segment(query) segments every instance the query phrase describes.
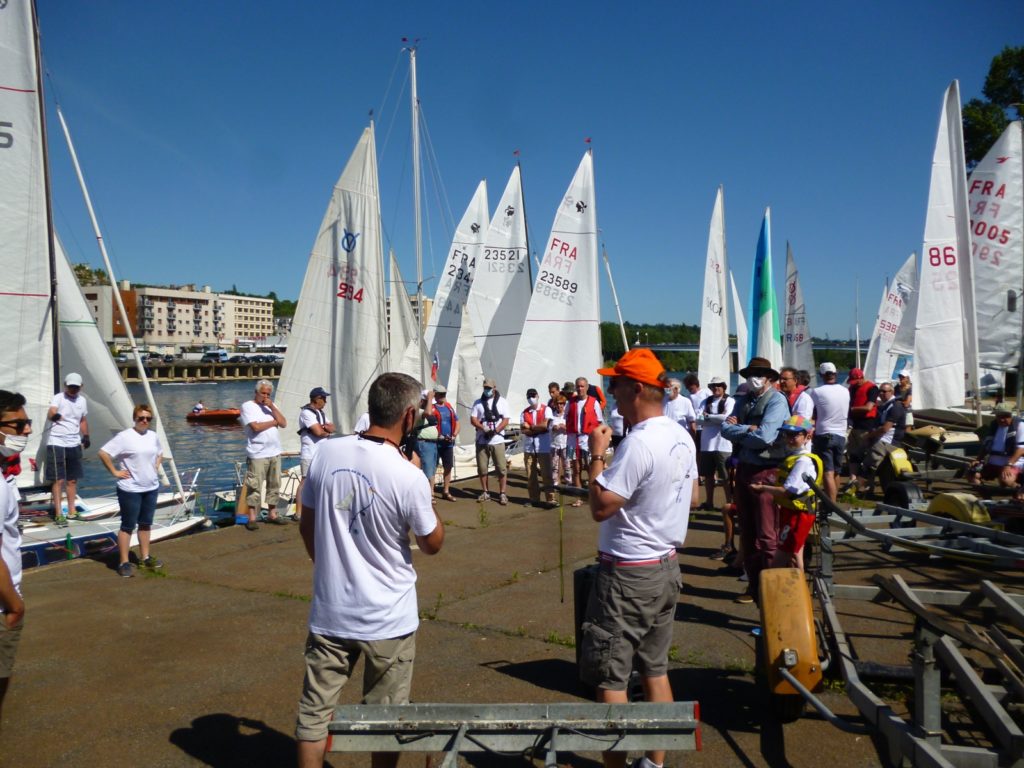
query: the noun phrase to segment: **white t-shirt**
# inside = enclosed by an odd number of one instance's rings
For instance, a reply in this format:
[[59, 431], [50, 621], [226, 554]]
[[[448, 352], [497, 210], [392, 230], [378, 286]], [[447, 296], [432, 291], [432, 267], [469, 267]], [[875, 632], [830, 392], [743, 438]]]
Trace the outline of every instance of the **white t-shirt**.
[[13, 476], [5, 481], [0, 481], [0, 510], [3, 514], [2, 543], [0, 549], [4, 561], [8, 568], [16, 591], [21, 594], [20, 586], [22, 579], [21, 534], [18, 528], [19, 508], [19, 493], [16, 482]]
[[270, 458], [280, 455], [282, 451], [277, 425], [257, 433], [251, 428], [249, 424], [271, 421], [275, 418], [272, 411], [269, 407], [257, 404], [253, 399], [242, 404], [240, 418], [243, 425], [246, 438], [246, 456], [253, 459]]
[[611, 429], [614, 436], [620, 437], [624, 436], [625, 428], [625, 420], [616, 407], [611, 410], [608, 421], [608, 424]]
[[[523, 435], [523, 451], [526, 453], [536, 454], [541, 453], [550, 453], [551, 447], [551, 440], [550, 423], [548, 427], [548, 432], [534, 436]], [[553, 412], [547, 405], [539, 405], [535, 410], [534, 422], [539, 421], [541, 417], [549, 422], [553, 417]]]
[[58, 421], [49, 423], [50, 430], [47, 444], [53, 446], [74, 447], [81, 444], [81, 438], [80, 427], [82, 419], [87, 417], [87, 405], [85, 397], [80, 394], [73, 400], [67, 397], [64, 392], [58, 392], [51, 401], [51, 407], [55, 407], [62, 418]]
[[[699, 413], [702, 403], [712, 394], [709, 388], [701, 387], [694, 393], [686, 393], [687, 397], [690, 401], [695, 413]], [[697, 427], [700, 428], [701, 426], [698, 422]]]
[[810, 390], [804, 389], [798, 396], [791, 410], [792, 414], [801, 416], [809, 420], [813, 419], [813, 414], [815, 406], [814, 402], [808, 393]]
[[132, 427], [118, 433], [102, 447], [102, 451], [108, 454], [116, 462], [120, 462], [123, 469], [128, 469], [130, 478], [117, 480], [117, 487], [124, 491], [136, 493], [150, 491], [159, 487], [159, 479], [156, 464], [157, 458], [162, 454], [160, 442], [156, 432], [149, 430], [141, 434]]
[[549, 434], [551, 438], [551, 449], [556, 450], [565, 449], [567, 446], [566, 421], [564, 411], [560, 416], [553, 413], [548, 422], [549, 430]]
[[817, 471], [813, 461], [810, 457], [810, 447], [805, 444], [805, 449], [801, 451], [801, 456], [796, 461], [789, 474], [783, 484], [784, 489], [797, 496], [802, 495], [810, 490], [810, 486], [805, 482], [803, 478], [805, 474], [809, 475], [817, 480]]
[[[304, 407], [300, 410], [299, 421], [299, 426], [302, 431], [300, 437], [300, 459], [304, 461], [309, 461], [312, 455], [314, 446], [322, 440], [326, 439], [327, 435], [318, 438], [310, 429], [313, 425], [322, 425], [327, 422], [325, 411], [315, 411], [312, 408]], [[323, 416], [324, 421], [322, 423], [317, 417], [317, 412]]]
[[724, 410], [720, 413], [718, 408], [724, 398], [720, 397], [715, 399], [705, 408], [703, 402], [698, 413], [698, 423], [702, 425], [700, 436], [701, 451], [732, 453], [733, 449], [733, 442], [721, 436], [721, 427], [725, 420], [731, 413], [735, 405], [733, 397], [725, 396]]
[[838, 384], [826, 384], [809, 390], [816, 412], [815, 435], [833, 434], [845, 437], [847, 432], [847, 423], [850, 400], [850, 394], [847, 388]]
[[370, 426], [370, 421], [368, 412], [364, 412], [357, 421], [354, 428], [354, 433], [360, 433], [366, 431]]
[[[509, 412], [507, 400], [499, 395], [494, 399], [493, 409], [498, 415], [497, 421], [489, 422], [485, 420], [485, 413], [482, 399], [476, 400], [472, 406], [471, 415], [480, 421], [487, 429], [493, 429], [503, 420], [509, 417]], [[476, 437], [476, 443], [481, 445], [485, 444], [496, 445], [504, 443], [504, 431], [497, 432], [488, 442], [482, 431], [477, 430]]]
[[697, 474], [695, 445], [689, 432], [671, 419], [662, 416], [647, 419], [634, 426], [617, 449], [614, 463], [595, 478], [598, 484], [628, 500], [616, 514], [601, 523], [599, 531], [599, 550], [618, 558], [636, 560], [657, 558], [682, 545], [687, 531], [692, 485]]
[[697, 420], [696, 412], [689, 398], [680, 394], [674, 400], [667, 397], [663, 400], [664, 415], [683, 426], [687, 428]]
[[[995, 432], [992, 441], [992, 448], [1000, 453], [991, 453], [987, 459], [987, 463], [993, 466], [1006, 466], [1009, 460], [1009, 456], [1001, 453], [1006, 445], [1007, 433], [1009, 427], [999, 426]], [[1018, 421], [1015, 427], [1016, 437], [1015, 441], [1018, 446], [1024, 445], [1024, 421]], [[1015, 462], [1014, 466], [1020, 468], [1024, 468], [1024, 456]]]
[[396, 638], [417, 630], [418, 611], [409, 535], [410, 528], [416, 535], [428, 536], [438, 524], [431, 503], [431, 487], [423, 472], [405, 459], [394, 446], [353, 435], [324, 442], [315, 450], [302, 493], [302, 504], [315, 510], [315, 558], [309, 628], [314, 633], [346, 639], [373, 640]]

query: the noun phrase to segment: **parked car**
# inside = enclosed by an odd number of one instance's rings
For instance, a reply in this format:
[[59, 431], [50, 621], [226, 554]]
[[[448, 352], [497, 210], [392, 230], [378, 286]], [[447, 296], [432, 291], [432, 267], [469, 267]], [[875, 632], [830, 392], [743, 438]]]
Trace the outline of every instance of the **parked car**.
[[232, 363], [245, 363], [249, 361], [247, 357], [243, 355], [234, 355], [229, 358], [227, 362]]
[[171, 363], [175, 362], [175, 356], [172, 354], [165, 354], [162, 358], [163, 363]]
[[129, 358], [127, 354], [122, 353], [115, 356], [115, 362], [120, 363], [127, 363]]
[[222, 363], [228, 361], [228, 354], [224, 351], [211, 351], [203, 354], [201, 362], [211, 362]]

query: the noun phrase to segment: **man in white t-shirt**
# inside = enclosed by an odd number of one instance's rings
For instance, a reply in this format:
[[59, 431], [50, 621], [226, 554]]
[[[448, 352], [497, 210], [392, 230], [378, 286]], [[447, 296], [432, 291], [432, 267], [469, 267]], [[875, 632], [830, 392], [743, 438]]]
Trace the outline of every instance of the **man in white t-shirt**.
[[847, 388], [837, 383], [837, 369], [833, 363], [823, 362], [819, 367], [819, 373], [824, 383], [820, 386], [809, 390], [816, 414], [815, 427], [812, 443], [812, 451], [822, 459], [824, 474], [824, 489], [832, 501], [836, 501], [838, 493], [838, 485], [836, 477], [842, 466], [846, 448], [847, 425], [850, 402], [850, 393]]
[[246, 437], [247, 467], [241, 495], [239, 499], [239, 513], [245, 508], [249, 519], [245, 527], [251, 531], [258, 530], [257, 516], [260, 509], [261, 490], [265, 482], [269, 523], [287, 525], [289, 521], [277, 515], [276, 509], [279, 497], [282, 451], [278, 429], [287, 427], [287, 421], [272, 400], [273, 383], [265, 378], [256, 383], [254, 399], [242, 404], [240, 418]]
[[663, 399], [663, 407], [664, 415], [681, 425], [693, 435], [697, 417], [696, 412], [689, 398], [681, 396], [682, 382], [677, 378], [669, 378]]
[[[599, 703], [627, 703], [627, 685], [636, 655], [643, 680], [646, 701], [671, 703], [673, 696], [666, 669], [680, 582], [676, 551], [686, 536], [692, 490], [697, 474], [695, 446], [689, 431], [663, 415], [662, 397], [665, 386], [665, 369], [649, 349], [632, 349], [611, 368], [597, 371], [612, 378], [610, 389], [624, 418], [633, 426], [618, 448], [613, 465], [605, 469], [605, 455], [611, 440], [611, 428], [602, 423], [590, 435], [589, 499], [592, 518], [599, 523], [599, 570], [589, 598], [582, 627], [581, 678], [595, 687]], [[646, 753], [642, 766], [663, 764], [665, 753], [661, 750]], [[605, 766], [623, 766], [624, 753], [604, 752]]]
[[488, 378], [483, 381], [483, 391], [480, 399], [475, 401], [471, 410], [471, 425], [476, 429], [476, 460], [481, 492], [478, 501], [490, 501], [488, 472], [489, 461], [493, 461], [498, 476], [499, 486], [498, 504], [505, 506], [508, 502], [506, 491], [508, 474], [504, 440], [504, 430], [509, 422], [509, 407], [506, 399], [500, 396], [494, 379]]
[[335, 426], [328, 418], [325, 408], [329, 394], [323, 387], [317, 387], [309, 392], [309, 402], [301, 408], [299, 416], [300, 456], [300, 479], [296, 495], [296, 519], [300, 517], [301, 504], [297, 502], [301, 499], [302, 486], [316, 445], [321, 441], [326, 439], [335, 432]]
[[62, 491], [67, 491], [67, 515], [72, 518], [77, 517], [76, 506], [77, 482], [83, 475], [82, 457], [83, 449], [88, 449], [90, 445], [86, 398], [80, 393], [84, 382], [79, 373], [69, 373], [65, 379], [65, 390], [54, 396], [47, 414], [49, 422], [45, 472], [45, 478], [51, 485], [54, 518], [60, 521], [64, 518], [61, 507]]
[[25, 449], [32, 427], [24, 408], [26, 399], [18, 393], [0, 390], [0, 465], [3, 471], [3, 479], [0, 483], [0, 511], [2, 527], [0, 537], [0, 636], [0, 714], [13, 669], [15, 656], [22, 632], [25, 607], [20, 588], [22, 575], [21, 534], [18, 524], [19, 510], [19, 495], [16, 478], [21, 469], [21, 452]]
[[[299, 767], [322, 766], [329, 723], [339, 696], [360, 656], [365, 654], [363, 704], [404, 704], [409, 702], [414, 662], [418, 609], [409, 533], [413, 533], [420, 553], [431, 556], [441, 550], [444, 538], [443, 523], [433, 510], [431, 487], [423, 472], [405, 458], [397, 446], [417, 423], [420, 385], [407, 374], [385, 373], [372, 383], [368, 395], [371, 426], [362, 434], [326, 441], [315, 451], [303, 490], [300, 529], [304, 544], [313, 564], [313, 592], [305, 654], [306, 672], [298, 710], [296, 733]], [[373, 766], [397, 765], [398, 753], [373, 755]]]
[[814, 404], [808, 390], [799, 384], [799, 372], [795, 368], [788, 366], [780, 367], [779, 389], [787, 398], [791, 415], [798, 415], [808, 420], [812, 420], [814, 409]]
[[[529, 388], [527, 394], [528, 407], [521, 413], [521, 430], [523, 437], [523, 447], [525, 467], [528, 479], [528, 487], [529, 501], [526, 506], [540, 506], [540, 486], [549, 484], [551, 480], [551, 436], [548, 425], [553, 416], [552, 410], [545, 404], [541, 403], [537, 389]], [[547, 504], [555, 504], [553, 492], [548, 492], [546, 498]]]

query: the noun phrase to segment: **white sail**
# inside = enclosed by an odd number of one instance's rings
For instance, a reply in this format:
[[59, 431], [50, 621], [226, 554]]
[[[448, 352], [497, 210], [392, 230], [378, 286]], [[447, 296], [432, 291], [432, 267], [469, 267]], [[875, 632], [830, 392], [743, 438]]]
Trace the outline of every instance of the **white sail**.
[[724, 193], [721, 185], [717, 192], [710, 224], [703, 295], [698, 363], [698, 378], [704, 386], [714, 377], [719, 377], [728, 382], [731, 366], [727, 308], [728, 304], [726, 279], [727, 261], [724, 216]]
[[[36, 40], [32, 2], [22, 1], [6, 4], [0, 29], [0, 149], [3, 160], [3, 180], [0, 184], [0, 273], [3, 277], [0, 293], [0, 326], [7, 340], [3, 363], [0, 367], [0, 389], [19, 392], [26, 397], [26, 412], [36, 425], [23, 456], [41, 458], [40, 446], [45, 443], [45, 415], [58, 386], [54, 369], [54, 333], [51, 297], [51, 249], [43, 127], [40, 111], [41, 82], [38, 74]], [[28, 462], [23, 462], [23, 477], [27, 477]]]
[[448, 391], [447, 396], [448, 401], [455, 404], [460, 425], [460, 433], [457, 441], [458, 445], [469, 445], [475, 442], [475, 432], [470, 423], [471, 409], [474, 401], [480, 397], [484, 377], [471, 323], [465, 320], [458, 337], [454, 358], [454, 367], [451, 371], [447, 386]]
[[531, 298], [530, 270], [526, 223], [519, 165], [513, 170], [487, 232], [467, 305], [483, 368], [487, 376], [496, 379], [499, 391], [504, 393], [508, 386], [527, 311]]
[[965, 402], [965, 388], [977, 389], [976, 327], [974, 315], [966, 184], [958, 84], [955, 80], [946, 91], [934, 152], [925, 229], [914, 347], [914, 410], [960, 406]]
[[368, 387], [384, 369], [386, 349], [384, 269], [380, 227], [378, 178], [373, 123], [364, 131], [336, 185], [312, 250], [296, 308], [288, 350], [275, 397], [290, 426], [282, 431], [282, 445], [286, 451], [298, 451], [299, 441], [294, 425], [312, 387], [321, 386], [331, 393], [327, 406], [329, 417], [341, 434], [351, 432], [360, 414], [365, 411]]
[[1016, 313], [1007, 313], [1008, 290], [1020, 292], [1024, 283], [1024, 242], [1021, 237], [1024, 226], [1024, 185], [1022, 161], [1022, 120], [1010, 122], [1001, 136], [970, 175], [969, 188], [972, 244], [979, 343], [979, 360], [984, 367], [1000, 370], [1017, 367], [1021, 352], [1021, 314], [1024, 310], [1024, 303], [1018, 296]]
[[783, 365], [807, 371], [813, 375], [815, 368], [814, 364], [812, 340], [806, 313], [806, 309], [795, 262], [790, 245], [787, 243], [784, 322], [782, 352]]
[[531, 387], [543, 391], [549, 381], [566, 381], [581, 376], [593, 379], [601, 363], [600, 312], [597, 224], [592, 154], [587, 151], [556, 213], [534, 288], [506, 396], [513, 414], [519, 414], [526, 406], [526, 390]]
[[912, 253], [901, 269], [900, 274], [910, 266], [907, 279], [900, 282], [899, 286], [894, 286], [900, 292], [901, 297], [905, 294], [903, 311], [899, 326], [892, 341], [890, 348], [890, 353], [897, 356], [913, 356], [918, 302], [920, 293], [920, 284], [916, 253]]
[[420, 354], [427, 356], [426, 348], [417, 329], [417, 320], [406, 285], [402, 279], [397, 261], [392, 250], [389, 255], [391, 280], [389, 301], [390, 311], [388, 369], [404, 373], [418, 379], [420, 375]]
[[730, 270], [729, 277], [732, 294], [737, 343], [737, 370], [744, 368], [750, 360], [747, 358], [748, 340], [748, 328], [737, 289], [734, 277]]
[[911, 254], [902, 266], [890, 285], [884, 288], [870, 343], [868, 354], [864, 365], [865, 375], [868, 379], [877, 382], [893, 379], [900, 353], [895, 347], [894, 343], [906, 313], [916, 293], [917, 279], [916, 254]]
[[464, 323], [467, 302], [471, 293], [489, 223], [488, 197], [486, 181], [481, 181], [458, 225], [440, 278], [424, 336], [424, 341], [429, 351], [428, 359], [432, 359], [436, 354], [438, 362], [438, 381], [447, 381], [454, 365], [453, 361], [456, 351], [460, 330]]

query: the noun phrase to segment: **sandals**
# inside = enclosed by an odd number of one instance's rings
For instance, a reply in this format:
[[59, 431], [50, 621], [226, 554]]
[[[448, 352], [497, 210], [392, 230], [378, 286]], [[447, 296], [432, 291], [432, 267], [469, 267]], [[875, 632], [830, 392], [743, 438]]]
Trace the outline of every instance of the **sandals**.
[[442, 494], [442, 498], [447, 501], [453, 502], [456, 501], [454, 495], [449, 492], [450, 493], [444, 493]]

